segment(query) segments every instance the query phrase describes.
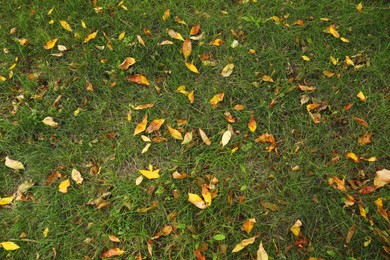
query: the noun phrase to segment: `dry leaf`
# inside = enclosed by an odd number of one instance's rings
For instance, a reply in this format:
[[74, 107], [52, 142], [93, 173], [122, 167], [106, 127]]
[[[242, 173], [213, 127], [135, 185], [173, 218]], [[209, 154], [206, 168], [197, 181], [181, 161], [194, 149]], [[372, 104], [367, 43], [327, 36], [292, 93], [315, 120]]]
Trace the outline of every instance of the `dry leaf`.
[[6, 156], [5, 161], [5, 166], [7, 166], [9, 168], [16, 170], [23, 170], [25, 169], [23, 164], [19, 161], [10, 159], [8, 156]]
[[176, 171], [173, 173], [172, 172], [172, 177], [175, 179], [183, 179], [187, 177], [187, 174], [185, 173], [180, 173]]
[[150, 84], [150, 83], [146, 77], [140, 74], [134, 74], [134, 75], [127, 77], [127, 80], [131, 82], [143, 85], [149, 86]]
[[329, 78], [333, 76], [334, 76], [335, 73], [325, 70], [324, 72], [323, 70], [323, 74]]
[[346, 157], [352, 160], [356, 163], [359, 163], [360, 161], [359, 157], [357, 157], [357, 155], [352, 152], [346, 152], [345, 155]]
[[59, 20], [60, 23], [62, 27], [66, 30], [70, 32], [72, 32], [72, 28], [70, 26], [67, 21], [63, 20]]
[[294, 22], [294, 25], [299, 25], [300, 26], [304, 25], [304, 22], [302, 20], [298, 20]]
[[47, 117], [43, 119], [42, 122], [46, 125], [53, 127], [57, 127], [59, 124], [57, 122], [56, 123], [52, 117]]
[[144, 176], [149, 179], [155, 179], [160, 177], [159, 173], [160, 169], [156, 169], [154, 170], [152, 165], [150, 163], [149, 165], [149, 169], [147, 170], [139, 170], [140, 173]]
[[349, 39], [342, 37], [340, 37], [340, 40], [347, 43], [349, 42]]
[[355, 117], [353, 118], [355, 122], [356, 122], [362, 126], [364, 127], [368, 127], [368, 124], [365, 120]]
[[49, 230], [49, 229], [50, 228], [46, 227], [42, 234], [44, 238], [46, 238], [48, 234]]
[[225, 131], [222, 137], [221, 144], [222, 142], [222, 147], [224, 147], [230, 140], [232, 135], [231, 134], [230, 130], [226, 130], [228, 131]]
[[164, 12], [163, 16], [162, 17], [163, 20], [167, 20], [170, 16], [170, 9], [166, 9]]
[[61, 182], [59, 186], [59, 192], [63, 193], [67, 193], [68, 192], [68, 188], [70, 185], [70, 180], [68, 179], [66, 180]]
[[302, 58], [302, 60], [306, 61], [310, 61], [310, 58], [308, 56], [304, 55], [300, 57]]
[[125, 32], [123, 32], [119, 34], [118, 39], [119, 41], [123, 40], [125, 36]]
[[297, 238], [300, 232], [300, 227], [302, 226], [302, 222], [298, 219], [290, 229], [291, 233], [292, 232]]
[[240, 104], [238, 104], [234, 106], [233, 109], [237, 111], [241, 111], [245, 109], [245, 106]]
[[316, 90], [316, 88], [312, 86], [307, 86], [298, 84], [299, 89], [302, 91], [308, 91], [312, 92]]
[[0, 242], [0, 244], [5, 250], [10, 251], [16, 250], [20, 248], [18, 245], [13, 242], [9, 241], [5, 241], [7, 242]]
[[361, 101], [366, 102], [367, 102], [367, 100], [365, 96], [362, 91], [358, 91], [360, 92], [357, 94], [357, 96]]
[[76, 183], [77, 184], [82, 184], [83, 180], [83, 179], [80, 172], [78, 170], [74, 169], [73, 168], [71, 173], [72, 181], [73, 179]]
[[[345, 179], [340, 180], [338, 177], [334, 176], [334, 177], [328, 179], [328, 184], [332, 186], [333, 188], [338, 189], [343, 192], [346, 192], [345, 183]], [[337, 185], [334, 185], [335, 184]]]
[[196, 35], [199, 33], [200, 29], [200, 24], [193, 26], [190, 31], [190, 34], [191, 36]]
[[236, 245], [232, 251], [232, 253], [238, 252], [245, 248], [247, 246], [254, 243], [254, 242], [257, 237], [258, 236], [253, 236], [255, 237], [250, 237], [252, 238], [242, 240], [239, 244]]
[[160, 46], [165, 45], [170, 45], [175, 44], [173, 42], [168, 40], [165, 40], [157, 44], [158, 45]]
[[206, 209], [208, 206], [204, 200], [198, 195], [196, 194], [188, 193], [188, 201], [190, 202], [200, 209]]
[[231, 75], [233, 71], [234, 67], [234, 64], [229, 64], [225, 66], [222, 71], [221, 74], [223, 77], [227, 77]]
[[55, 38], [55, 39], [50, 40], [47, 42], [46, 43], [44, 47], [44, 48], [48, 50], [53, 48], [55, 45], [58, 39], [59, 38]]
[[273, 83], [274, 81], [270, 76], [266, 75], [262, 76], [262, 78], [263, 82], [264, 81]]
[[210, 140], [207, 136], [202, 129], [199, 128], [199, 132], [201, 136], [203, 142], [207, 145], [211, 145], [211, 141]]
[[256, 141], [254, 142], [269, 143], [270, 143], [276, 146], [277, 144], [275, 140], [273, 135], [271, 134], [265, 133], [254, 140]]
[[131, 66], [136, 63], [136, 60], [134, 58], [130, 57], [126, 57], [125, 60], [117, 67], [123, 70], [126, 70]]
[[170, 133], [173, 138], [179, 140], [183, 140], [182, 134], [177, 130], [171, 127], [171, 125], [167, 125], [168, 129]]
[[190, 103], [193, 104], [194, 102], [194, 90], [190, 92], [187, 94], [187, 97]]
[[330, 56], [329, 58], [333, 65], [337, 65], [338, 61], [338, 59], [334, 58], [336, 57]]
[[126, 251], [124, 251], [119, 248], [112, 248], [104, 252], [101, 256], [101, 258], [110, 258], [115, 256], [119, 256], [123, 254]]
[[204, 200], [205, 204], [206, 202], [207, 207], [211, 206], [212, 196], [212, 195], [209, 190], [207, 186], [206, 185], [202, 185], [202, 196]]
[[188, 62], [185, 62], [185, 64], [189, 70], [195, 73], [199, 74], [199, 72], [195, 65], [191, 62], [192, 63]]
[[85, 40], [84, 38], [84, 43], [86, 43], [93, 39], [95, 39], [97, 35], [98, 31], [98, 30], [86, 36]]
[[131, 109], [137, 110], [141, 110], [149, 108], [152, 108], [154, 105], [154, 103], [149, 103], [147, 104], [142, 104], [135, 107], [134, 106], [130, 106], [133, 108]]
[[137, 39], [139, 43], [140, 44], [145, 47], [145, 44], [141, 36], [139, 35], [137, 35]]
[[351, 60], [349, 56], [346, 56], [345, 59], [345, 64], [348, 66], [354, 66], [354, 62]]
[[151, 143], [147, 143], [141, 152], [141, 154], [146, 153], [149, 149], [151, 145]]
[[145, 131], [147, 123], [148, 116], [146, 115], [148, 114], [146, 114], [141, 122], [136, 126], [133, 136], [134, 136], [144, 131]]
[[209, 101], [209, 104], [213, 106], [215, 108], [217, 107], [219, 102], [223, 101], [224, 97], [224, 92], [217, 94]]
[[180, 24], [187, 25], [187, 23], [179, 17], [177, 16], [176, 15], [175, 20], [176, 22]]
[[374, 179], [374, 184], [377, 188], [382, 187], [386, 185], [390, 182], [390, 171], [386, 169], [384, 169], [382, 170], [376, 171], [376, 175]]
[[11, 203], [12, 203], [13, 199], [14, 201], [14, 196], [12, 196], [8, 197], [0, 198], [0, 206], [7, 205]]
[[257, 128], [257, 124], [255, 120], [253, 115], [251, 115], [251, 117], [248, 123], [248, 127], [251, 132], [255, 132], [256, 128]]
[[381, 214], [384, 219], [389, 222], [388, 212], [384, 209], [383, 208], [383, 200], [385, 199], [381, 198], [378, 198], [374, 203], [377, 207], [377, 211]]
[[262, 242], [261, 241], [257, 252], [257, 256], [256, 260], [266, 260], [270, 259], [268, 257], [268, 255], [263, 246]]
[[304, 94], [303, 96], [302, 94], [300, 101], [301, 105], [305, 104], [310, 100], [310, 96], [306, 94]]
[[214, 46], [218, 46], [222, 45], [223, 41], [222, 39], [216, 39], [212, 41], [208, 44]]
[[110, 241], [119, 243], [120, 242], [119, 238], [112, 234], [111, 235], [110, 233], [109, 238]]
[[251, 232], [253, 228], [255, 223], [256, 223], [256, 219], [255, 218], [251, 218], [244, 222], [241, 229], [249, 234]]
[[165, 119], [156, 119], [151, 122], [146, 130], [147, 133], [151, 133], [155, 131], [158, 131], [162, 125], [165, 121]]
[[332, 34], [335, 38], [339, 38], [340, 36], [336, 29], [334, 24], [331, 25], [324, 30], [325, 34], [326, 33]]
[[183, 141], [181, 144], [183, 145], [187, 144], [191, 142], [193, 137], [192, 132], [189, 132], [185, 134]]
[[189, 56], [190, 56], [192, 51], [192, 47], [191, 40], [187, 38], [183, 43], [182, 48], [182, 53], [186, 61]]
[[171, 29], [167, 29], [167, 32], [169, 36], [175, 39], [184, 41], [184, 39], [181, 35], [180, 33], [176, 32], [175, 31]]
[[363, 7], [362, 2], [360, 2], [356, 7], [357, 11], [360, 13], [362, 13]]
[[365, 145], [371, 143], [371, 140], [372, 134], [368, 132], [366, 132], [363, 136], [359, 137], [358, 141], [359, 145]]
[[141, 184], [143, 180], [143, 176], [141, 175], [136, 179], [135, 183], [137, 186]]

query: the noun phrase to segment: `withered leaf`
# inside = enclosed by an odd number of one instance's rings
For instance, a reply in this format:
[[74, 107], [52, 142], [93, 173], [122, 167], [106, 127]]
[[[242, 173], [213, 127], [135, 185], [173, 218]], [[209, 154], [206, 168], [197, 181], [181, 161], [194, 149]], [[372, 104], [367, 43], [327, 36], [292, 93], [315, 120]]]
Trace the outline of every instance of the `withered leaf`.
[[183, 43], [182, 48], [182, 53], [186, 61], [189, 56], [190, 56], [192, 51], [192, 47], [191, 40], [187, 38]]
[[134, 136], [144, 131], [145, 131], [147, 123], [148, 116], [146, 115], [148, 114], [146, 114], [141, 122], [136, 126], [133, 136]]
[[250, 237], [252, 238], [242, 240], [239, 244], [235, 245], [235, 246], [232, 251], [232, 253], [238, 252], [240, 251], [249, 245], [254, 243], [254, 242], [257, 237], [258, 236], [253, 236], [255, 237]]
[[101, 256], [101, 258], [110, 258], [115, 256], [119, 256], [123, 254], [126, 251], [124, 251], [119, 248], [112, 248], [104, 252]]
[[151, 122], [146, 130], [147, 133], [151, 133], [155, 131], [158, 131], [165, 121], [165, 119], [156, 119]]
[[211, 145], [211, 141], [210, 140], [207, 136], [202, 129], [199, 128], [199, 132], [201, 136], [203, 142], [207, 145]]
[[143, 85], [149, 86], [150, 84], [150, 83], [146, 77], [140, 74], [134, 74], [134, 75], [127, 77], [127, 80], [131, 82]]
[[171, 125], [167, 125], [167, 127], [170, 133], [173, 138], [179, 140], [183, 140], [182, 134], [177, 130], [171, 127]]
[[123, 70], [126, 70], [131, 66], [136, 63], [136, 60], [134, 58], [130, 57], [126, 57], [125, 60], [117, 67]]

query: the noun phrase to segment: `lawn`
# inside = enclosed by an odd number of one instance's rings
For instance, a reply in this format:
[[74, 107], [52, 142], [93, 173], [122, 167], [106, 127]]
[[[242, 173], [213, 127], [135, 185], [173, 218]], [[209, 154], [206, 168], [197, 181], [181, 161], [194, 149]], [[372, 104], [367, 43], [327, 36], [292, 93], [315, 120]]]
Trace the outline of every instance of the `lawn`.
[[390, 259], [389, 202], [389, 103], [390, 7], [388, 1], [281, 1], [214, 1], [198, 0], [184, 1], [120, 0], [64, 1], [13, 0], [2, 3], [0, 15], [0, 64], [0, 259], [94, 259], [110, 257], [126, 259]]

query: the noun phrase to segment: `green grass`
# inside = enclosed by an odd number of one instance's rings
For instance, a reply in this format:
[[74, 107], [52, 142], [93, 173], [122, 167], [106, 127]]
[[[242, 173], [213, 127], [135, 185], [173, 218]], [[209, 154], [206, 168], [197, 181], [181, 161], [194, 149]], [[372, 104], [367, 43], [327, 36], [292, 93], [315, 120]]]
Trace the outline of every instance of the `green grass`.
[[[372, 185], [376, 170], [389, 167], [389, 62], [389, 7], [386, 1], [363, 1], [363, 13], [356, 11], [357, 1], [259, 1], [242, 4], [236, 1], [124, 1], [127, 11], [117, 5], [121, 1], [97, 1], [103, 11], [96, 13], [89, 1], [28, 1], [14, 0], [3, 4], [0, 13], [1, 45], [10, 51], [0, 53], [0, 74], [8, 79], [0, 84], [0, 157], [3, 163], [6, 156], [24, 163], [25, 170], [17, 172], [0, 163], [0, 197], [12, 196], [24, 181], [36, 183], [25, 193], [32, 201], [16, 201], [0, 209], [0, 241], [13, 241], [21, 247], [15, 251], [0, 250], [0, 259], [52, 258], [55, 254], [58, 259], [96, 259], [109, 248], [119, 247], [126, 252], [118, 259], [135, 259], [139, 253], [146, 259], [196, 259], [193, 251], [202, 248], [205, 259], [255, 259], [260, 240], [271, 259], [306, 259], [313, 257], [328, 259], [389, 259], [384, 246], [390, 247], [388, 234], [389, 224], [377, 211], [374, 200], [384, 198], [384, 208], [389, 209], [389, 188], [384, 187], [363, 196], [348, 183], [353, 179], [358, 186]], [[192, 41], [192, 59], [201, 73], [197, 75], [186, 68], [181, 51], [182, 42], [169, 37], [165, 29], [173, 29], [187, 38], [192, 25], [200, 24], [205, 37], [200, 41]], [[152, 143], [148, 152], [140, 154], [145, 144], [133, 131], [146, 113], [150, 121], [161, 117], [166, 120], [159, 133], [146, 134], [151, 138], [164, 136], [168, 142]], [[216, 177], [218, 193], [209, 208], [202, 210], [189, 203], [187, 193], [201, 194], [201, 185], [209, 182], [210, 175]], [[308, 103], [328, 102], [328, 107], [321, 112], [321, 123], [315, 124], [299, 100], [304, 93], [297, 88], [298, 84], [317, 87]], [[348, 194], [355, 198], [356, 204], [343, 208], [346, 194], [328, 185], [328, 179], [335, 176], [344, 179]], [[84, 182], [80, 186], [72, 181], [67, 194], [58, 192], [60, 182], [70, 177], [73, 167], [81, 172]], [[224, 117], [226, 111], [238, 118], [232, 125], [235, 133], [224, 149], [219, 142], [228, 125]], [[135, 183], [141, 169], [147, 169], [149, 164], [161, 169], [159, 179], [145, 180], [137, 187]], [[170, 136], [167, 123], [184, 133], [193, 131], [193, 141], [185, 146]], [[266, 145], [253, 141], [263, 133], [271, 133], [277, 141], [277, 152], [266, 152]], [[47, 41], [55, 38], [69, 49], [61, 58], [50, 55], [57, 52], [57, 46], [50, 50], [42, 48]], [[153, 257], [148, 254], [147, 241], [167, 225], [174, 227], [172, 232], [153, 241]], [[136, 73], [147, 76], [152, 86], [138, 85], [127, 81], [126, 77]], [[230, 253], [238, 242], [257, 235], [256, 242], [237, 253]], [[365, 158], [376, 156], [378, 161], [356, 163], [344, 156], [347, 151]], [[336, 24], [339, 34], [351, 42], [346, 43], [322, 31], [331, 24]], [[175, 91], [181, 85], [195, 91], [195, 102], [191, 105], [186, 96]], [[89, 203], [108, 192], [108, 206], [99, 209]], [[126, 56], [138, 60], [127, 72], [117, 68]], [[225, 99], [215, 109], [208, 103], [213, 95], [225, 92]], [[298, 218], [302, 223], [302, 237], [296, 238], [289, 230]], [[211, 54], [216, 66], [203, 66], [198, 56], [204, 53]], [[362, 146], [356, 140], [367, 131], [373, 134], [372, 143]], [[248, 218], [257, 218], [250, 235], [240, 229]], [[232, 75], [225, 79], [219, 75], [228, 62], [235, 65]], [[56, 169], [63, 175], [47, 187], [46, 179]], [[203, 144], [197, 128], [203, 129], [212, 141], [210, 146]], [[365, 64], [362, 68], [345, 67], [345, 56], [353, 58], [356, 64]], [[250, 133], [247, 125], [252, 113], [257, 123], [256, 133]], [[51, 115], [60, 127], [49, 127], [40, 121]], [[154, 102], [154, 108], [137, 111], [130, 106]], [[234, 39], [231, 30], [241, 33], [237, 48], [229, 47]], [[171, 175], [175, 170], [189, 174], [184, 180], [173, 179]], [[83, 43], [84, 37], [98, 29], [98, 36], [87, 43]], [[74, 32], [66, 32], [58, 21], [67, 20]], [[220, 47], [208, 45], [216, 37], [225, 40]], [[347, 234], [353, 224], [356, 228], [350, 243], [346, 243]], [[363, 127], [353, 120], [354, 116], [366, 120], [369, 127]], [[360, 90], [368, 97], [366, 104], [355, 97]], [[145, 213], [136, 210], [150, 206], [158, 200], [157, 207]], [[360, 216], [358, 202], [366, 208], [367, 218]], [[286, 17], [282, 24], [275, 24], [271, 16]], [[11, 79], [7, 69], [19, 58]], [[161, 16], [167, 8], [171, 10], [171, 17], [164, 21]], [[115, 234], [122, 242], [109, 242], [108, 234]], [[324, 69], [340, 75], [329, 78], [323, 75]], [[330, 164], [334, 151], [341, 157], [337, 163]], [[274, 211], [264, 207], [264, 201], [278, 206]], [[222, 242], [212, 239], [217, 233], [226, 235]], [[30, 40], [25, 47], [14, 40], [23, 38]], [[274, 83], [262, 81], [262, 75], [272, 76]], [[90, 174], [91, 165], [101, 169], [99, 174]], [[110, 38], [113, 50], [109, 50], [103, 32]], [[336, 66], [329, 61], [330, 54], [340, 60]], [[233, 110], [235, 104], [245, 105], [243, 112]], [[174, 16], [182, 18], [189, 26], [176, 23]], [[308, 242], [301, 248], [296, 245], [304, 236]], [[136, 35], [141, 35], [147, 47], [139, 45]], [[173, 40], [173, 45], [157, 46], [164, 40]], [[176, 119], [188, 120], [188, 125], [179, 126]], [[86, 91], [86, 80], [93, 85], [94, 91]], [[304, 26], [293, 25], [298, 18], [304, 21]], [[117, 35], [126, 31], [126, 37], [120, 42]], [[302, 54], [311, 57], [311, 62], [302, 61]], [[230, 151], [237, 143], [240, 147], [234, 154]], [[15, 34], [8, 34], [12, 27], [18, 28]], [[27, 78], [32, 72], [39, 76], [34, 79]], [[52, 103], [61, 95], [61, 99], [55, 107]], [[354, 103], [350, 110], [343, 109], [349, 103]], [[147, 27], [153, 36], [142, 33]], [[46, 228], [50, 229], [46, 238], [42, 234]], [[368, 239], [372, 241], [367, 247], [362, 244]], [[128, 111], [132, 116], [131, 122], [126, 119]], [[27, 238], [18, 238], [23, 231]], [[82, 28], [81, 19], [88, 25]], [[361, 60], [352, 57], [361, 54]], [[95, 46], [105, 46], [103, 51]], [[232, 193], [232, 203], [227, 202]], [[326, 17], [330, 22], [319, 20]]]

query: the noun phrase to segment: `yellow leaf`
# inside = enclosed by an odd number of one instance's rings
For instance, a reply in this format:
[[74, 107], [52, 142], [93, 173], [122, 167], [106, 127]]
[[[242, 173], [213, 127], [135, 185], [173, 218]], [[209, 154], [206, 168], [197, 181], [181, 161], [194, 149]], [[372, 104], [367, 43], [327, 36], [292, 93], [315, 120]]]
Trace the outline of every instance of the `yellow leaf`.
[[354, 66], [354, 62], [348, 57], [350, 56], [346, 56], [345, 58], [345, 62], [347, 66]]
[[366, 215], [366, 213], [364, 207], [359, 203], [358, 206], [360, 215], [364, 218], [368, 217]]
[[81, 19], [81, 24], [84, 29], [86, 29], [87, 28], [86, 23], [82, 20]]
[[241, 229], [249, 234], [251, 232], [253, 228], [255, 223], [256, 223], [256, 219], [255, 218], [251, 218], [244, 222]]
[[331, 25], [324, 30], [325, 34], [326, 33], [332, 34], [335, 38], [339, 38], [340, 36], [336, 29], [334, 24]]
[[140, 44], [145, 47], [145, 44], [141, 36], [139, 35], [137, 35], [137, 39]]
[[80, 172], [78, 170], [74, 169], [73, 168], [71, 173], [72, 181], [73, 179], [76, 183], [77, 184], [82, 184], [83, 180], [83, 179]]
[[189, 62], [185, 62], [185, 64], [189, 70], [195, 73], [199, 74], [199, 72], [195, 65], [194, 64]]
[[255, 131], [257, 127], [257, 125], [253, 115], [251, 115], [250, 121], [248, 123], [248, 127], [251, 132], [255, 132]]
[[59, 124], [57, 122], [56, 123], [52, 117], [47, 117], [43, 119], [42, 122], [46, 125], [53, 127], [57, 127]]
[[12, 169], [17, 170], [24, 170], [24, 168], [23, 164], [19, 161], [10, 159], [8, 156], [6, 156], [5, 161], [5, 166], [6, 166]]
[[216, 39], [212, 41], [208, 44], [214, 46], [218, 46], [222, 45], [223, 41], [222, 39]]
[[167, 125], [168, 129], [170, 133], [173, 138], [179, 140], [183, 140], [182, 134], [177, 130], [171, 127], [171, 125]]
[[141, 154], [146, 153], [149, 149], [151, 145], [151, 143], [147, 143], [141, 152]]
[[298, 219], [290, 229], [291, 232], [297, 237], [299, 235], [300, 231], [300, 227], [302, 226], [302, 222]]
[[119, 34], [118, 39], [119, 41], [123, 40], [125, 36], [125, 32], [123, 32]]
[[238, 252], [245, 248], [247, 246], [254, 243], [254, 242], [257, 237], [258, 236], [253, 236], [255, 237], [250, 237], [252, 238], [242, 240], [239, 244], [236, 245], [232, 251], [232, 253]]
[[101, 258], [109, 258], [114, 256], [118, 256], [122, 255], [125, 251], [124, 251], [119, 248], [112, 248], [104, 252], [101, 256]]
[[60, 23], [63, 28], [67, 31], [72, 32], [72, 28], [70, 26], [67, 21], [63, 20], [59, 20]]
[[98, 30], [86, 36], [85, 40], [84, 38], [84, 43], [86, 43], [93, 39], [95, 39], [97, 35], [98, 31]]
[[125, 60], [117, 67], [123, 70], [126, 70], [131, 66], [136, 63], [136, 60], [134, 58], [130, 57], [126, 57]]
[[277, 144], [275, 140], [273, 135], [271, 134], [265, 133], [254, 140], [256, 141], [254, 142], [269, 143], [270, 143], [276, 146]]
[[141, 122], [136, 126], [133, 136], [134, 136], [144, 131], [145, 131], [147, 123], [148, 116], [146, 115], [148, 114], [146, 114]]
[[67, 193], [68, 192], [68, 188], [70, 185], [70, 180], [68, 179], [66, 180], [61, 182], [59, 186], [59, 192], [63, 193]]
[[262, 76], [262, 78], [263, 82], [264, 81], [273, 83], [274, 81], [270, 76], [266, 75]]
[[204, 200], [198, 195], [196, 194], [188, 193], [188, 201], [190, 202], [200, 209], [206, 209], [208, 206]]
[[16, 39], [20, 45], [24, 46], [28, 44], [29, 42], [29, 40], [23, 38], [21, 39]]
[[359, 91], [358, 95], [357, 93], [357, 96], [361, 101], [366, 102], [367, 100], [365, 96], [362, 91]]
[[140, 74], [134, 74], [134, 75], [127, 77], [127, 81], [128, 80], [131, 82], [143, 85], [147, 85], [148, 87], [150, 84], [150, 83], [146, 77]]
[[187, 95], [190, 93], [187, 91], [186, 90], [186, 86], [182, 85], [178, 87], [176, 91], [182, 94]]
[[55, 45], [58, 39], [58, 38], [50, 40], [45, 44], [44, 48], [48, 50], [53, 48]]
[[6, 81], [6, 78], [5, 77], [0, 75], [0, 81]]
[[137, 110], [141, 110], [149, 108], [152, 108], [154, 105], [154, 103], [149, 103], [147, 104], [142, 104], [135, 107], [134, 106], [130, 106], [133, 108], [131, 109]]
[[339, 39], [344, 42], [347, 42], [348, 44], [349, 40], [349, 39], [342, 37]]
[[310, 61], [310, 58], [308, 56], [304, 55], [300, 57], [305, 61]]
[[144, 176], [149, 179], [155, 179], [160, 177], [159, 173], [160, 169], [153, 170], [153, 167], [150, 163], [149, 165], [149, 169], [147, 170], [139, 170], [140, 173]]
[[187, 25], [187, 23], [179, 17], [177, 16], [176, 15], [175, 20], [176, 22], [180, 24]]
[[18, 245], [13, 242], [7, 241], [5, 242], [1, 242], [0, 244], [5, 250], [10, 251], [16, 250], [20, 248]]
[[162, 17], [163, 20], [167, 20], [169, 18], [170, 14], [170, 9], [166, 9], [164, 12], [163, 16]]
[[170, 45], [175, 44], [173, 42], [168, 40], [165, 40], [157, 44], [158, 45], [162, 46], [163, 45]]
[[338, 61], [338, 59], [334, 58], [336, 57], [330, 56], [330, 58], [329, 58], [333, 65], [337, 65]]
[[229, 64], [225, 66], [222, 71], [221, 74], [223, 77], [227, 77], [231, 75], [235, 66], [234, 64]]
[[46, 14], [51, 15], [55, 8], [56, 7], [52, 7], [48, 12], [48, 13]]
[[256, 260], [267, 260], [269, 259], [268, 255], [263, 246], [262, 242], [261, 241], [257, 252], [257, 256]]
[[222, 92], [220, 93], [215, 95], [209, 102], [209, 104], [213, 106], [215, 108], [216, 108], [219, 102], [223, 101], [224, 97], [224, 92]]
[[380, 187], [382, 187], [386, 185], [390, 182], [390, 171], [386, 169], [381, 170], [377, 171], [376, 170], [376, 175], [374, 179], [374, 185], [379, 188]]
[[186, 61], [189, 56], [190, 56], [192, 51], [192, 47], [191, 40], [187, 38], [183, 43], [182, 48], [182, 53]]
[[165, 121], [165, 119], [156, 119], [151, 122], [146, 130], [147, 133], [151, 133], [155, 131], [158, 131], [162, 125]]
[[189, 132], [185, 134], [183, 141], [181, 144], [183, 145], [187, 144], [191, 142], [193, 137], [192, 132]]
[[335, 73], [328, 71], [325, 70], [324, 72], [323, 70], [323, 74], [328, 77], [332, 77]]
[[187, 97], [190, 103], [193, 104], [194, 102], [194, 90], [190, 92], [187, 94]]
[[54, 24], [55, 21], [53, 19], [49, 21], [48, 24]]
[[184, 41], [184, 39], [181, 35], [180, 33], [176, 32], [175, 31], [171, 29], [167, 29], [167, 34], [168, 32], [169, 36], [175, 39]]
[[349, 152], [345, 153], [345, 156], [350, 159], [354, 161], [355, 163], [359, 163], [360, 161], [359, 157], [357, 157], [357, 155], [352, 152]]
[[362, 13], [363, 7], [362, 2], [360, 2], [356, 7], [357, 11], [360, 13]]
[[204, 201], [208, 207], [211, 205], [212, 199], [212, 195], [209, 190], [207, 186], [206, 185], [202, 185], [202, 196], [204, 200]]
[[0, 206], [4, 205], [8, 205], [9, 204], [13, 201], [14, 197], [12, 196], [8, 197], [0, 198]]
[[42, 234], [44, 238], [46, 238], [48, 234], [49, 230], [49, 229], [50, 228], [46, 227]]
[[222, 137], [221, 144], [222, 142], [222, 147], [224, 147], [229, 142], [231, 138], [231, 134], [230, 130], [226, 130], [228, 131], [225, 131]]
[[119, 238], [112, 234], [109, 235], [109, 240], [113, 242], [119, 243], [120, 242]]
[[199, 132], [201, 136], [203, 142], [207, 145], [211, 145], [211, 141], [210, 140], [207, 136], [202, 129], [199, 128]]

